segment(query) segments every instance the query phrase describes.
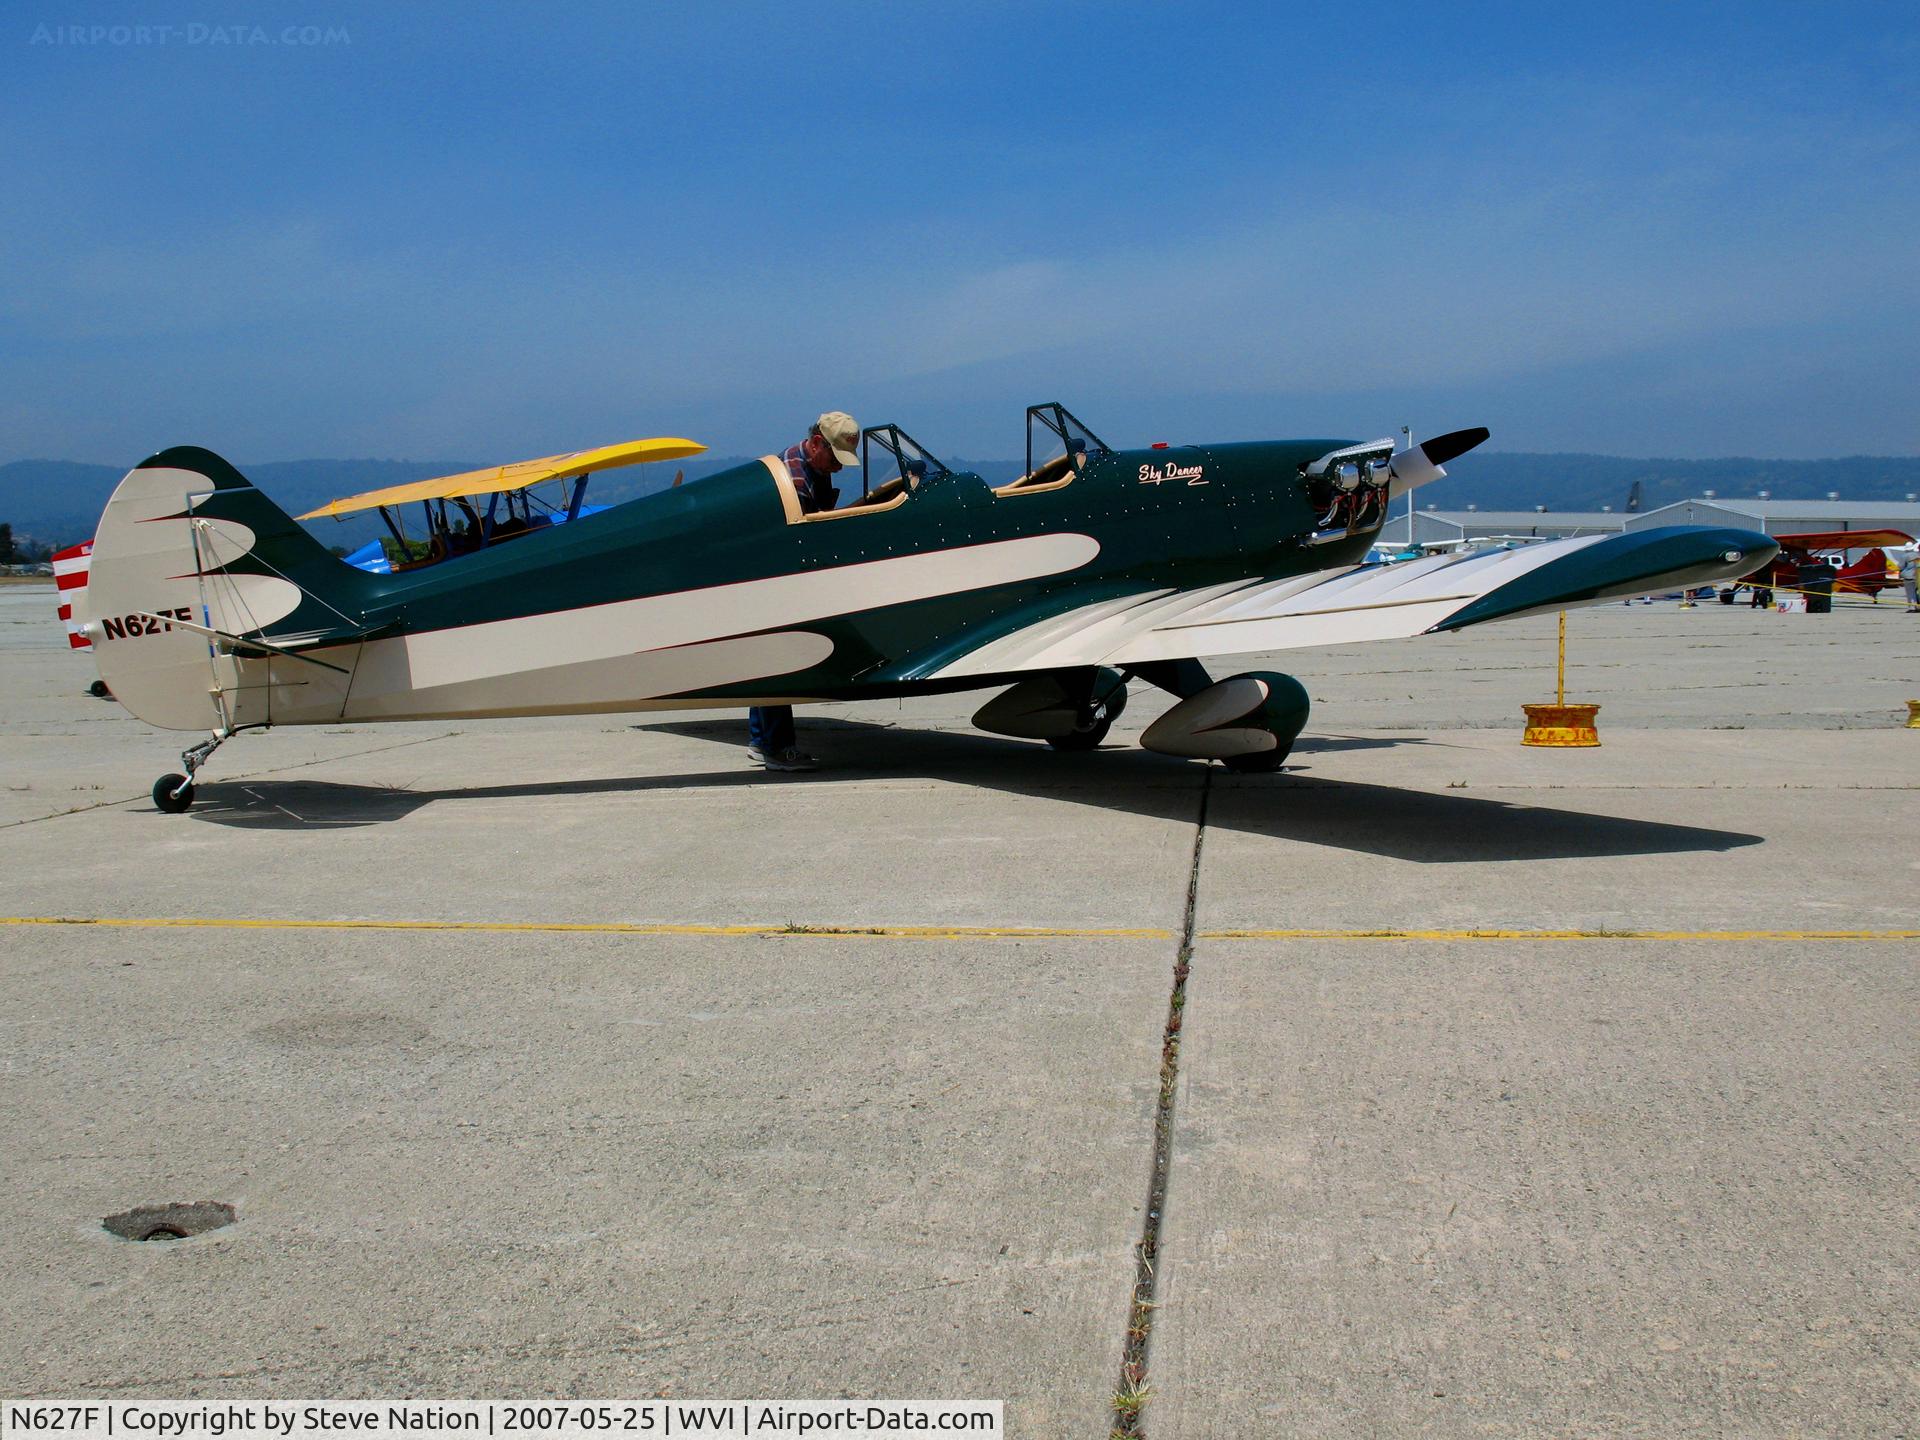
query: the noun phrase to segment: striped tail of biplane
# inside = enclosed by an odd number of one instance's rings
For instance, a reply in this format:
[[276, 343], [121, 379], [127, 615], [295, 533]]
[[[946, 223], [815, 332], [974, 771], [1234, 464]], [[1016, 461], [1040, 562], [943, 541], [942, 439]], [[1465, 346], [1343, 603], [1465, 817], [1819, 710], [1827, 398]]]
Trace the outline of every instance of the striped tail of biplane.
[[91, 643], [75, 616], [75, 609], [84, 599], [88, 576], [92, 541], [87, 541], [56, 552], [51, 557], [58, 595], [58, 614], [66, 633], [71, 648], [90, 648]]

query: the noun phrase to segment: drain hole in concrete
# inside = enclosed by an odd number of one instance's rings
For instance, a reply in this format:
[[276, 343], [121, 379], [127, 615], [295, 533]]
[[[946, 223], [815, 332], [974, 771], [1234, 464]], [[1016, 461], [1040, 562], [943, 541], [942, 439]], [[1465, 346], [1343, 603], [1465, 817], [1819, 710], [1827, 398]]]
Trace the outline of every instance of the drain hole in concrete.
[[103, 1228], [122, 1238], [135, 1241], [174, 1240], [187, 1238], [229, 1225], [237, 1218], [234, 1206], [221, 1202], [201, 1201], [139, 1207], [103, 1218]]

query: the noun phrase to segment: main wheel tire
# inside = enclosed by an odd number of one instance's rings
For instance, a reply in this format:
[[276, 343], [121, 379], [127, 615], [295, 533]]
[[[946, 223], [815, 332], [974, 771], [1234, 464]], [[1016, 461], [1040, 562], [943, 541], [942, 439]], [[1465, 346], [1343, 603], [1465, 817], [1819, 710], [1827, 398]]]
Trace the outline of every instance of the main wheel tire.
[[1227, 770], [1238, 774], [1255, 774], [1274, 773], [1281, 770], [1290, 751], [1289, 748], [1227, 758], [1221, 761]]
[[177, 814], [186, 812], [194, 800], [194, 788], [185, 775], [170, 773], [159, 778], [152, 788], [152, 798], [155, 805], [161, 812]]
[[1048, 738], [1047, 743], [1057, 751], [1066, 752], [1086, 752], [1097, 748], [1107, 736], [1112, 724], [1112, 717], [1103, 714], [1089, 730], [1077, 730], [1065, 736]]
[[1086, 730], [1076, 730], [1065, 736], [1049, 738], [1047, 743], [1059, 752], [1086, 752], [1096, 748], [1104, 741], [1114, 722], [1125, 710], [1128, 696], [1127, 687], [1123, 684], [1112, 690], [1100, 704], [1094, 723]]
[[94, 698], [108, 699], [112, 697], [112, 693], [104, 680], [97, 679], [88, 686], [88, 694]]

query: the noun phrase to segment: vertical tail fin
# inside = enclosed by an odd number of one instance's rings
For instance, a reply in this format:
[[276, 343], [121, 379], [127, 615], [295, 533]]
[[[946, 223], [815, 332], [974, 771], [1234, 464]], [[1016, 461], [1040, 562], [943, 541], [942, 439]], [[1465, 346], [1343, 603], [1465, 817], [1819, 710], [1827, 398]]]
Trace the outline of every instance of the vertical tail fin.
[[356, 629], [374, 580], [335, 558], [225, 460], [199, 447], [178, 447], [158, 453], [127, 474], [109, 500], [93, 542], [88, 582], [73, 617], [93, 645], [102, 678], [131, 713], [161, 728], [196, 730], [237, 723], [261, 723], [267, 716], [244, 713], [231, 659], [215, 656], [204, 636], [165, 624], [168, 617], [239, 635], [314, 636]]

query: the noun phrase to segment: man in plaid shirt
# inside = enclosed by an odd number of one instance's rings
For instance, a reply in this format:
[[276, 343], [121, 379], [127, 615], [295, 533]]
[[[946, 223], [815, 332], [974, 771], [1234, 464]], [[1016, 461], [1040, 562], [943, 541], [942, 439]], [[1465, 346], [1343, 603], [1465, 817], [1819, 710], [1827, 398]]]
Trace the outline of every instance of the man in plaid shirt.
[[[822, 414], [801, 443], [788, 448], [782, 456], [805, 514], [833, 510], [839, 494], [830, 477], [846, 466], [858, 466], [859, 427], [847, 412], [833, 411]], [[748, 759], [773, 771], [807, 771], [817, 768], [815, 759], [798, 748], [791, 706], [750, 707]]]

